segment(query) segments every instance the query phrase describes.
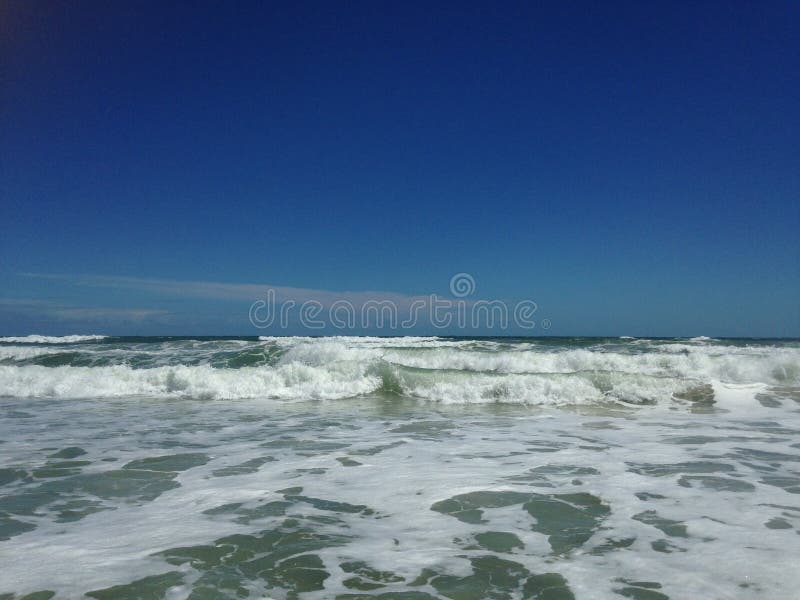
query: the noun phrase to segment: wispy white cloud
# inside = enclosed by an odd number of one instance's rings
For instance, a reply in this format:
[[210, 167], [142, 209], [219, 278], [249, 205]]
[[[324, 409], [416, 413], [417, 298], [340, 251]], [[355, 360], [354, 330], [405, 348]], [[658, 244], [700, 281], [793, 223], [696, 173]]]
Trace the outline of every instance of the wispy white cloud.
[[151, 320], [157, 317], [164, 317], [170, 314], [169, 311], [156, 309], [140, 309], [136, 308], [132, 309], [101, 307], [75, 307], [67, 308], [51, 309], [48, 311], [50, 315], [60, 319], [82, 321], [115, 321], [119, 320], [130, 321], [136, 321]]
[[252, 302], [264, 299], [268, 290], [274, 291], [276, 301], [280, 303], [292, 300], [296, 302], [316, 301], [326, 306], [338, 301], [347, 301], [357, 306], [369, 301], [390, 301], [399, 306], [408, 306], [416, 299], [424, 297], [391, 292], [375, 291], [336, 291], [293, 287], [254, 283], [228, 283], [208, 281], [194, 281], [116, 276], [55, 274], [40, 273], [22, 273], [27, 277], [60, 281], [71, 284], [90, 287], [134, 290], [167, 297], [180, 298], [200, 298], [224, 300], [240, 300]]
[[144, 308], [94, 307], [67, 305], [50, 300], [9, 298], [0, 298], [0, 311], [15, 314], [37, 315], [59, 320], [97, 322], [122, 321], [142, 321], [157, 318], [162, 319], [168, 317], [171, 313], [167, 310]]
[[52, 301], [38, 299], [20, 298], [0, 298], [0, 306], [15, 307], [49, 306], [53, 305]]

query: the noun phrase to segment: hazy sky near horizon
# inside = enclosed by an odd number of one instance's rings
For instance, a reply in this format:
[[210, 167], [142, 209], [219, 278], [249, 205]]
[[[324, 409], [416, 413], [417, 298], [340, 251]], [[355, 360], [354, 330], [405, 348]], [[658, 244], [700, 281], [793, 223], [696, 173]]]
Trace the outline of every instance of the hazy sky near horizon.
[[350, 298], [373, 290], [396, 299], [447, 293], [451, 276], [468, 272], [477, 284], [471, 299], [534, 300], [554, 335], [661, 335], [800, 336], [800, 4], [794, 1], [667, 3], [416, 3], [32, 2], [10, 0], [0, 6], [0, 335], [84, 333], [137, 334], [254, 334], [247, 311], [263, 287], [302, 290], [305, 297]]

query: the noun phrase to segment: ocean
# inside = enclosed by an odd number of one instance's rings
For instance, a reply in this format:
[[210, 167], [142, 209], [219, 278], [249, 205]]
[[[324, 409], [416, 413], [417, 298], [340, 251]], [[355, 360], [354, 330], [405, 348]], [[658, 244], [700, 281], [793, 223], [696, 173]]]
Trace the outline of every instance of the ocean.
[[349, 337], [179, 337], [28, 336], [0, 338], [0, 598], [193, 599], [530, 599], [798, 598], [800, 573], [800, 340], [744, 339]]

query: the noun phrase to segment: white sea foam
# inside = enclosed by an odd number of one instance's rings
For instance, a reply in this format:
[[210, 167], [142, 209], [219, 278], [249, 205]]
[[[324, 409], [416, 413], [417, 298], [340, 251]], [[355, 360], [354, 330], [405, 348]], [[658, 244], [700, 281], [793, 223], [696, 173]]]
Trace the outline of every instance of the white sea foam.
[[385, 360], [406, 366], [430, 369], [450, 369], [472, 371], [489, 371], [505, 373], [572, 373], [588, 371], [606, 371], [668, 377], [717, 379], [739, 383], [757, 382], [772, 383], [797, 382], [800, 375], [800, 348], [732, 348], [728, 347], [680, 348], [665, 346], [662, 351], [632, 354], [619, 352], [582, 349], [543, 352], [539, 351], [526, 351], [490, 353], [460, 350], [438, 349], [422, 352], [387, 352], [382, 355]]
[[374, 348], [443, 347], [458, 347], [471, 345], [477, 343], [473, 340], [456, 340], [443, 338], [435, 336], [409, 336], [387, 337], [363, 336], [329, 336], [319, 337], [297, 336], [259, 336], [259, 340], [274, 343], [283, 347], [292, 347], [303, 344], [338, 343], [351, 347]]
[[[581, 404], [611, 401], [645, 404], [665, 402], [702, 384], [758, 386], [796, 386], [800, 381], [800, 348], [790, 346], [659, 343], [631, 351], [620, 344], [580, 348], [480, 340], [451, 340], [436, 338], [263, 338], [257, 343], [239, 341], [174, 341], [147, 344], [84, 346], [77, 365], [41, 366], [29, 362], [61, 347], [0, 346], [0, 396], [68, 398], [142, 396], [153, 397], [319, 399], [332, 400], [379, 392], [395, 393], [441, 403], [472, 403]], [[259, 366], [226, 367], [241, 352], [259, 359]]]
[[30, 335], [26, 336], [22, 336], [0, 337], [0, 342], [13, 343], [30, 343], [53, 344], [64, 344], [98, 340], [107, 338], [109, 336], [99, 335], [77, 335], [55, 336]]
[[[352, 397], [380, 391], [385, 384], [380, 371], [352, 361], [316, 366], [293, 362], [272, 367], [259, 367], [234, 370], [213, 368], [207, 365], [158, 367], [147, 369], [135, 369], [122, 365], [91, 367], [0, 366], [0, 396], [59, 398], [110, 398], [136, 396], [234, 399], [257, 398], [291, 400], [313, 399], [330, 400]], [[503, 375], [446, 373], [432, 374], [395, 370], [388, 374], [396, 381], [396, 391], [408, 396], [445, 403], [485, 403], [498, 402], [540, 404], [576, 404], [618, 399], [638, 402], [657, 398], [668, 400], [674, 386], [651, 386], [622, 381], [616, 390], [603, 392], [585, 378], [552, 378], [533, 375]]]
[[[48, 507], [18, 519], [37, 523], [35, 529], [4, 541], [0, 589], [20, 595], [46, 588], [56, 590], [58, 597], [82, 597], [85, 592], [175, 570], [186, 574], [186, 585], [173, 587], [166, 597], [187, 598], [205, 560], [174, 566], [156, 554], [169, 548], [204, 545], [231, 534], [255, 535], [281, 527], [286, 516], [266, 513], [248, 523], [237, 510], [253, 510], [284, 497], [277, 490], [298, 486], [305, 497], [369, 506], [373, 515], [299, 502], [289, 509], [290, 516], [318, 534], [344, 537], [341, 543], [302, 553], [319, 555], [329, 575], [322, 590], [299, 597], [329, 598], [352, 591], [345, 582], [354, 576], [339, 565], [359, 561], [404, 579], [377, 591], [388, 596], [401, 592], [427, 568], [454, 578], [472, 575], [469, 559], [491, 554], [476, 543], [476, 536], [492, 531], [514, 533], [524, 546], [492, 555], [523, 565], [533, 573], [561, 573], [577, 599], [614, 600], [627, 582], [651, 582], [667, 597], [792, 599], [800, 583], [800, 572], [787, 567], [787, 558], [800, 552], [798, 496], [782, 488], [797, 464], [794, 432], [800, 424], [796, 410], [772, 409], [772, 424], [761, 415], [747, 422], [742, 414], [701, 414], [657, 409], [636, 415], [585, 416], [567, 411], [544, 411], [509, 417], [443, 411], [387, 414], [377, 418], [370, 412], [298, 412], [271, 405], [268, 420], [259, 402], [115, 403], [105, 410], [89, 399], [72, 404], [27, 402], [28, 418], [17, 420], [6, 439], [3, 464], [30, 468], [47, 460], [40, 437], [47, 426], [49, 447], [83, 446], [93, 474], [116, 469], [128, 461], [167, 454], [203, 451], [211, 461], [178, 474], [179, 486], [146, 503], [122, 497], [105, 500], [107, 509], [72, 522], [57, 521], [58, 508]], [[431, 509], [434, 504], [464, 493], [487, 491], [541, 495], [593, 494], [610, 511], [573, 553], [557, 554], [522, 503], [482, 508], [479, 522], [463, 520]], [[233, 477], [214, 477], [215, 470], [262, 457], [267, 453], [277, 459]], [[287, 440], [330, 443], [330, 448], [314, 450], [282, 444]], [[283, 589], [252, 589], [249, 598], [286, 597]], [[361, 463], [348, 468], [339, 460], [348, 455]], [[235, 507], [212, 516], [202, 512], [222, 506]], [[787, 528], [768, 528], [764, 524], [778, 518]], [[424, 585], [413, 588], [440, 597], [434, 588]], [[90, 492], [80, 491], [82, 500], [96, 499]], [[629, 545], [609, 549], [611, 540]], [[641, 515], [670, 520], [660, 524]], [[712, 472], [692, 472], [699, 464]], [[234, 573], [239, 562], [225, 566]]]
[[367, 373], [365, 368], [357, 364], [341, 364], [323, 368], [293, 363], [276, 368], [216, 369], [206, 365], [188, 366], [182, 365], [144, 369], [133, 369], [124, 365], [93, 367], [0, 366], [0, 395], [22, 397], [77, 398], [109, 398], [130, 396], [211, 398], [232, 399], [252, 398], [303, 399], [334, 399], [356, 396], [380, 389], [381, 381], [379, 377]]
[[5, 360], [27, 360], [39, 356], [55, 354], [64, 352], [64, 349], [60, 347], [44, 346], [13, 346], [15, 345], [4, 346], [0, 345], [0, 361]]
[[[179, 473], [177, 484], [150, 502], [115, 496], [97, 488], [65, 484], [58, 501], [12, 518], [37, 527], [6, 540], [0, 592], [26, 593], [48, 588], [65, 597], [178, 569], [187, 577], [166, 596], [185, 599], [199, 575], [190, 564], [171, 566], [154, 554], [171, 547], [205, 544], [234, 533], [252, 534], [282, 525], [284, 516], [271, 517], [259, 508], [284, 496], [276, 490], [297, 486], [308, 497], [371, 507], [375, 516], [331, 510], [300, 501], [289, 513], [319, 533], [343, 537], [343, 544], [316, 550], [330, 576], [318, 598], [350, 593], [342, 563], [357, 560], [412, 581], [428, 566], [453, 577], [471, 575], [469, 558], [487, 555], [475, 537], [484, 532], [513, 532], [524, 546], [498, 555], [538, 573], [559, 572], [578, 598], [616, 598], [625, 580], [658, 582], [670, 597], [736, 597], [751, 581], [765, 598], [790, 598], [800, 576], [785, 569], [785, 555], [797, 554], [800, 508], [793, 511], [798, 415], [791, 391], [800, 381], [800, 350], [796, 345], [740, 344], [712, 341], [559, 342], [401, 338], [306, 338], [243, 340], [179, 340], [49, 346], [20, 344], [0, 346], [0, 385], [0, 422], [5, 430], [1, 467], [33, 472], [47, 464], [54, 449], [81, 445], [89, 462], [75, 478], [118, 470], [128, 461], [181, 452], [205, 452], [210, 462]], [[522, 504], [483, 508], [480, 523], [467, 522], [430, 508], [456, 495], [488, 490], [548, 495], [593, 494], [611, 511], [580, 549], [568, 556], [556, 556]], [[96, 502], [100, 492], [104, 509], [69, 523], [57, 517], [67, 502]], [[46, 496], [48, 478], [31, 475], [3, 489], [13, 494], [31, 491], [30, 503]], [[96, 366], [30, 364], [52, 352], [112, 362]], [[413, 398], [411, 415], [374, 401], [375, 393]], [[236, 512], [203, 514], [222, 505], [238, 505], [261, 516], [250, 523]], [[697, 412], [686, 398], [705, 394], [711, 388], [716, 403]], [[251, 354], [269, 359], [257, 366], [229, 367], [228, 361]], [[255, 460], [259, 467], [221, 478], [214, 472]], [[678, 536], [665, 533], [647, 515], [678, 523]], [[634, 540], [630, 547], [608, 551], [609, 540]], [[252, 586], [251, 597], [268, 597], [273, 591]], [[486, 407], [493, 403], [532, 405], [541, 408]], [[415, 588], [438, 597], [437, 589], [425, 585]], [[353, 396], [367, 396], [363, 401], [339, 402]], [[39, 397], [71, 400], [42, 402]]]

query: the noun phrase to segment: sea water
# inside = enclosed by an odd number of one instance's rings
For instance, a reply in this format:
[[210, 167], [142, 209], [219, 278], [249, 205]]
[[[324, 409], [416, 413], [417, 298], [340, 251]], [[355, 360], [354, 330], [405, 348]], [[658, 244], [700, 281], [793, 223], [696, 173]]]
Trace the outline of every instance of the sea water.
[[797, 598], [800, 583], [800, 343], [795, 340], [757, 340], [594, 338], [137, 338], [32, 336], [0, 339], [0, 598], [275, 598], [499, 599], [514, 598]]

